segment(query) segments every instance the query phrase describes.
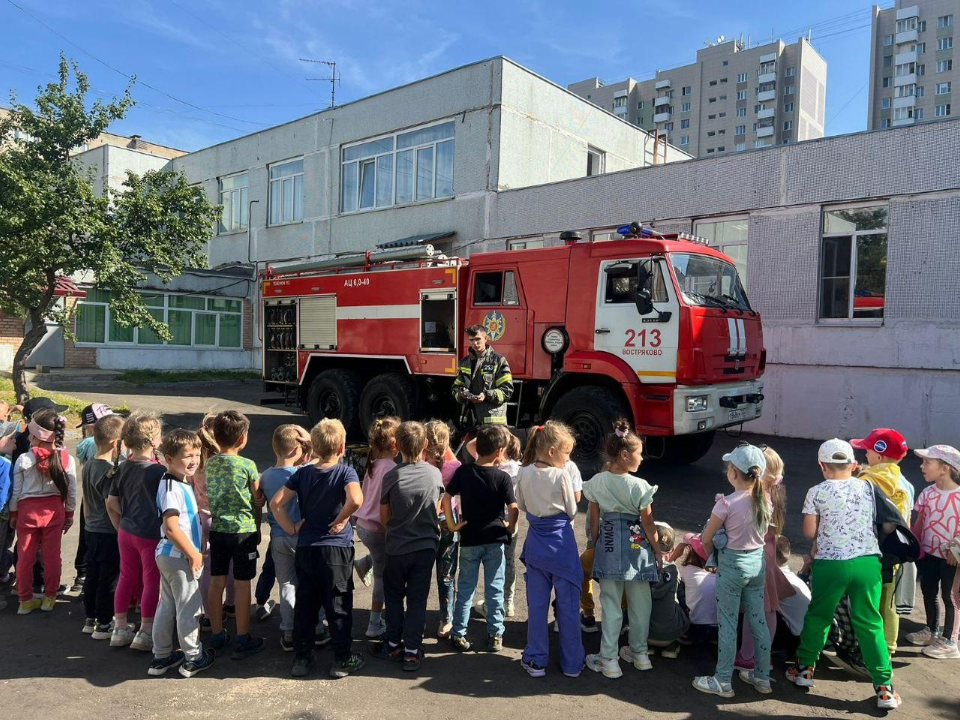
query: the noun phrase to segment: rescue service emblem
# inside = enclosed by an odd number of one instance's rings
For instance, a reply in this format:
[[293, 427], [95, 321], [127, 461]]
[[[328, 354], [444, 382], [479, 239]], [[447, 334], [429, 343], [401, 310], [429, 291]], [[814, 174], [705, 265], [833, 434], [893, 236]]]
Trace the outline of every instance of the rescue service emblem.
[[496, 311], [492, 311], [485, 316], [482, 324], [486, 328], [490, 340], [496, 342], [504, 335], [506, 328], [506, 323], [502, 313]]

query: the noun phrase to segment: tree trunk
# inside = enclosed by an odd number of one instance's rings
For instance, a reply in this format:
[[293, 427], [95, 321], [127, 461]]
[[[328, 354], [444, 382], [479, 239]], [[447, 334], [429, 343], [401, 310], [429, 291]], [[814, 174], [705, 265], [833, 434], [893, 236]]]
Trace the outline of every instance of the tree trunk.
[[25, 374], [25, 363], [31, 352], [35, 349], [46, 334], [46, 327], [42, 312], [30, 309], [29, 313], [30, 331], [25, 334], [23, 341], [14, 356], [12, 370], [12, 376], [17, 403], [23, 404], [29, 397], [29, 389], [27, 385]]

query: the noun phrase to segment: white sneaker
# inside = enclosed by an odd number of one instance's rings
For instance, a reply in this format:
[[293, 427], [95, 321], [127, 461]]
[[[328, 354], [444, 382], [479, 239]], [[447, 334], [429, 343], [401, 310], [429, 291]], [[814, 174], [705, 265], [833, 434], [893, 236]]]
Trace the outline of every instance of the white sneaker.
[[507, 618], [515, 618], [515, 606], [513, 600], [505, 601], [504, 610], [504, 616]]
[[922, 652], [925, 656], [936, 659], [960, 659], [960, 650], [957, 643], [951, 643], [938, 638], [939, 641], [927, 646], [922, 649]]
[[380, 638], [386, 631], [385, 621], [382, 619], [377, 623], [368, 623], [368, 625], [364, 636], [369, 639], [373, 639]]
[[606, 677], [612, 679], [621, 678], [623, 674], [619, 664], [618, 658], [605, 658], [598, 654], [588, 654], [585, 659], [587, 667], [593, 671], [602, 673]]
[[740, 680], [751, 685], [761, 694], [771, 694], [772, 690], [771, 681], [768, 679], [763, 680], [758, 678], [754, 675], [754, 671], [750, 670], [739, 670], [739, 676]]
[[148, 633], [141, 630], [136, 633], [136, 634], [130, 644], [131, 649], [147, 652], [153, 651], [152, 633]]
[[923, 646], [929, 645], [934, 641], [936, 637], [932, 631], [927, 627], [923, 627], [921, 630], [909, 633], [905, 636], [905, 640], [912, 645]]
[[110, 647], [123, 647], [131, 644], [136, 635], [134, 626], [130, 624], [122, 626], [115, 626], [111, 634], [110, 641]]
[[638, 670], [643, 671], [652, 669], [653, 667], [647, 652], [639, 654], [634, 652], [630, 646], [624, 646], [620, 648], [619, 657], [625, 661], [630, 663]]

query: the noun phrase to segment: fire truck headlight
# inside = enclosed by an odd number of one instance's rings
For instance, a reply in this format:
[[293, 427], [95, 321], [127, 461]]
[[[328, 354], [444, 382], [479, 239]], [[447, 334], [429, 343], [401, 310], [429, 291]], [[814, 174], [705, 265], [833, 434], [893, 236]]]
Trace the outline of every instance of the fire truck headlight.
[[708, 409], [708, 396], [703, 395], [701, 396], [692, 396], [686, 398], [686, 412], [694, 412], [703, 411]]

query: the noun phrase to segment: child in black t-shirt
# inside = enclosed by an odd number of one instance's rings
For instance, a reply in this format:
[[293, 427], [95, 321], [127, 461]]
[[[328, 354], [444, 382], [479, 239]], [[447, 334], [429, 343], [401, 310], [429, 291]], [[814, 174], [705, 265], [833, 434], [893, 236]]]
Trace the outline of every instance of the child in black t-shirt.
[[[504, 426], [489, 425], [478, 428], [476, 446], [478, 456], [475, 464], [464, 465], [457, 469], [443, 496], [443, 507], [449, 529], [460, 533], [460, 565], [451, 642], [458, 651], [468, 650], [470, 645], [465, 636], [474, 594], [478, 584], [480, 565], [484, 568], [485, 592], [485, 610], [488, 634], [487, 649], [492, 652], [501, 651], [504, 619], [505, 547], [512, 535], [519, 515], [512, 479], [496, 466], [502, 462], [510, 435]], [[451, 510], [452, 498], [460, 496], [462, 522], [454, 524]], [[505, 508], [509, 516], [505, 520]]]

